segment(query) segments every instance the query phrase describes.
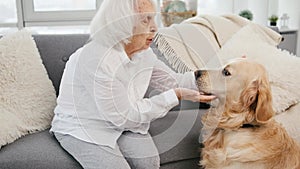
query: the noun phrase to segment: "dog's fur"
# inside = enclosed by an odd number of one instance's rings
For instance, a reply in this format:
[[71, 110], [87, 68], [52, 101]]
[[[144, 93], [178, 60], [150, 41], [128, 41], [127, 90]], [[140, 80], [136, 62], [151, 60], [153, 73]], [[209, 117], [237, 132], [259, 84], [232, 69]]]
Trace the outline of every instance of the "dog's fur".
[[[274, 113], [272, 106], [272, 100], [271, 91], [266, 71], [262, 65], [245, 59], [239, 59], [227, 64], [223, 70], [203, 70], [196, 72], [197, 84], [200, 90], [205, 93], [211, 93], [219, 96], [220, 104], [224, 103], [224, 109], [221, 113], [219, 123], [213, 132], [204, 142], [204, 147], [201, 154], [202, 158], [200, 164], [207, 169], [300, 169], [300, 147], [298, 143], [290, 137], [282, 126], [273, 119]], [[215, 90], [221, 88], [225, 85], [225, 91]], [[202, 123], [206, 123], [204, 115]]]

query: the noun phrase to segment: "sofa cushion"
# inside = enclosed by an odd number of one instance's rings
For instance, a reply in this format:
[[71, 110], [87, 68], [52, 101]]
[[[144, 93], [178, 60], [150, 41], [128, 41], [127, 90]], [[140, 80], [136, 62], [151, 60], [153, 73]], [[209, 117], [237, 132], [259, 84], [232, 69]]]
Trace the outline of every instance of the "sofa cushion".
[[73, 34], [71, 35], [33, 35], [34, 39], [36, 43], [44, 64], [51, 80], [55, 88], [57, 96], [58, 95], [60, 82], [65, 66], [65, 65], [72, 53], [73, 53], [79, 48], [83, 46], [87, 41], [89, 37], [88, 33], [83, 35], [81, 34]]
[[43, 65], [35, 43], [32, 38], [30, 33], [23, 31], [19, 31], [19, 32], [5, 36], [0, 39], [0, 101], [0, 147], [15, 140], [21, 136], [40, 130], [43, 130], [49, 127], [53, 114], [53, 110], [56, 104], [56, 100], [55, 91]]
[[158, 119], [151, 123], [150, 132], [157, 147], [160, 155], [161, 164], [165, 164], [173, 162], [185, 160], [190, 159], [199, 158], [200, 154], [200, 148], [201, 146], [198, 140], [200, 133], [201, 127], [202, 129], [201, 116], [207, 111], [203, 110], [193, 109], [195, 110], [186, 110], [172, 111], [167, 114], [164, 118]]
[[48, 130], [41, 132], [37, 133], [26, 136], [16, 141], [12, 144], [7, 145], [2, 148], [0, 152], [0, 168], [11, 169], [31, 169], [35, 168], [56, 169], [77, 169], [81, 168], [80, 164], [75, 161], [70, 155], [61, 148], [59, 144], [54, 137], [50, 134]]
[[160, 167], [160, 169], [202, 169], [199, 164], [199, 162], [200, 158], [193, 158], [195, 159], [190, 159], [186, 160], [173, 162], [164, 164], [163, 163]]
[[[171, 168], [167, 166], [173, 166], [182, 161], [189, 160], [194, 163], [188, 162], [190, 166], [194, 166], [195, 169], [198, 164], [199, 158], [200, 152], [200, 145], [198, 142], [201, 126], [201, 115], [206, 111], [202, 110], [184, 110], [182, 111], [172, 111], [168, 113], [166, 117], [157, 120], [151, 123], [150, 131], [160, 153], [161, 165], [165, 168]], [[30, 168], [65, 169], [81, 168], [81, 166], [66, 152], [62, 149], [56, 139], [47, 130], [42, 132], [29, 135], [22, 138], [16, 141], [12, 144], [7, 145], [2, 148], [0, 152], [0, 166], [4, 168], [11, 169], [17, 168], [20, 169]]]

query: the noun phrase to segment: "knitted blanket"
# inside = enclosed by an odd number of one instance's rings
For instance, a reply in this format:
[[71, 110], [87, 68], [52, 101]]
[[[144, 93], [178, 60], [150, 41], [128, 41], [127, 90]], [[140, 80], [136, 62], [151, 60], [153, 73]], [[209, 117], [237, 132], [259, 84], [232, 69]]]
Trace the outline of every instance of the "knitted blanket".
[[[241, 17], [234, 15], [215, 16], [209, 15], [205, 15], [201, 16], [198, 16], [187, 20], [180, 24], [175, 24], [170, 27], [160, 29], [154, 41], [158, 49], [165, 57], [165, 58], [174, 69], [181, 73], [192, 70], [219, 65], [221, 64], [218, 60], [217, 53], [224, 44], [237, 32], [243, 27], [249, 24], [253, 24], [253, 23]], [[262, 26], [254, 24], [256, 31], [260, 33], [266, 42], [274, 46], [278, 45], [281, 40], [281, 36], [272, 30]]]

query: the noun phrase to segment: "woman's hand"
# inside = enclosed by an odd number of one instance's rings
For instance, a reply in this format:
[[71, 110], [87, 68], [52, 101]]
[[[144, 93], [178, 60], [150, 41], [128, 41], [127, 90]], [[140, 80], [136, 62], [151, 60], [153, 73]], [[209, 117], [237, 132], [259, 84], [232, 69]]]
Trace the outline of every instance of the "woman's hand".
[[179, 100], [187, 100], [195, 102], [204, 102], [206, 103], [211, 101], [217, 98], [215, 97], [217, 96], [211, 95], [204, 95], [202, 94], [198, 91], [185, 88], [175, 88], [174, 90]]

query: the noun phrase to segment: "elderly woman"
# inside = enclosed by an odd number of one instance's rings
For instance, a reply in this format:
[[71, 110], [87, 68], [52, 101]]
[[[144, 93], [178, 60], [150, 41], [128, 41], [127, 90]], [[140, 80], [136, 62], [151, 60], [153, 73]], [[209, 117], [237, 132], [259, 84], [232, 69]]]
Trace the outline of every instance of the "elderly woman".
[[[60, 91], [51, 130], [63, 148], [68, 152], [85, 168], [102, 168], [115, 169], [119, 168], [126, 169], [133, 168], [154, 169], [160, 166], [158, 150], [148, 132], [151, 121], [158, 118], [163, 118], [171, 108], [175, 106], [183, 99], [198, 102], [208, 102], [216, 97], [202, 95], [196, 90], [194, 73], [177, 74], [171, 71], [164, 63], [157, 59], [149, 47], [157, 29], [155, 22], [155, 4], [150, 0], [104, 0], [99, 10], [91, 22], [91, 40], [72, 55], [66, 65], [60, 87]], [[143, 98], [149, 86], [159, 89], [161, 93], [149, 98]]]

